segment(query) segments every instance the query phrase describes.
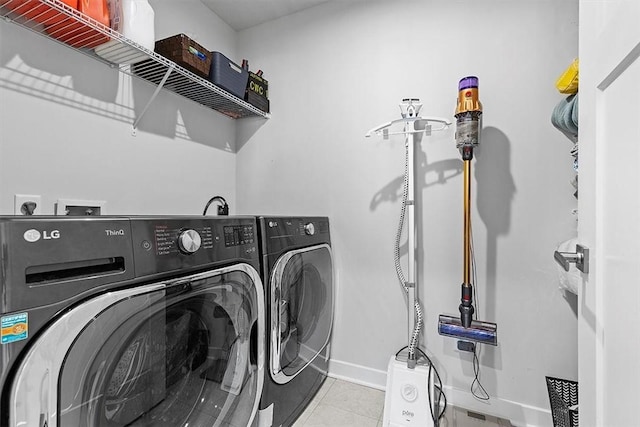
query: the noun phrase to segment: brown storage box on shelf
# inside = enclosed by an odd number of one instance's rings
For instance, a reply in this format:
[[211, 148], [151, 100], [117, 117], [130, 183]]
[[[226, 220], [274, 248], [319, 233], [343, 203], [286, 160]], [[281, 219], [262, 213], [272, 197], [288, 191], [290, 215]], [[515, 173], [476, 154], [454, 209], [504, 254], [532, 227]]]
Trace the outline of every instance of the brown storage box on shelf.
[[262, 77], [252, 72], [249, 72], [248, 82], [245, 94], [245, 100], [262, 111], [269, 113], [270, 105], [268, 97], [268, 81]]
[[209, 51], [182, 33], [162, 40], [156, 41], [155, 46], [155, 52], [173, 61], [184, 68], [203, 78], [207, 78], [210, 70], [212, 58]]

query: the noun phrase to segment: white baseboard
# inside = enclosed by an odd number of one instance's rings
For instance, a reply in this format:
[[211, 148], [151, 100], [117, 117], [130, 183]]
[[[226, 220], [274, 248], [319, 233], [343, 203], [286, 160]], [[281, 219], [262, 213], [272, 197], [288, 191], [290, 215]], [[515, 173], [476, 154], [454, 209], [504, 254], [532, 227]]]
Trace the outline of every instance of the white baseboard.
[[351, 382], [357, 384], [377, 389], [384, 391], [386, 386], [386, 380], [387, 372], [385, 371], [354, 364], [347, 362], [330, 359], [329, 366], [329, 376], [335, 378]]
[[448, 403], [454, 406], [467, 409], [471, 411], [495, 416], [509, 420], [513, 426], [520, 427], [546, 427], [552, 425], [552, 419], [550, 410], [494, 397], [485, 402], [477, 399], [467, 390], [456, 389], [445, 385], [445, 393]]
[[[487, 402], [478, 400], [467, 390], [457, 389], [444, 385], [445, 393], [449, 405], [467, 409], [471, 411], [507, 419], [516, 427], [546, 427], [552, 424], [550, 410], [494, 397]], [[329, 366], [329, 376], [361, 385], [385, 391], [387, 372], [343, 361], [331, 359]]]

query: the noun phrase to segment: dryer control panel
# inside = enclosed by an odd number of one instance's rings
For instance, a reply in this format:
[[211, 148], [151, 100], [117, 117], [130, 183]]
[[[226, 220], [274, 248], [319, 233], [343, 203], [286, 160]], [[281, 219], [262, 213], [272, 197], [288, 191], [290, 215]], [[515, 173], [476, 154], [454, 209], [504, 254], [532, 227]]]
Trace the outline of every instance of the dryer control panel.
[[299, 247], [325, 243], [330, 244], [330, 238], [329, 219], [326, 217], [259, 217], [261, 238], [263, 246], [268, 253], [276, 253], [292, 247]]

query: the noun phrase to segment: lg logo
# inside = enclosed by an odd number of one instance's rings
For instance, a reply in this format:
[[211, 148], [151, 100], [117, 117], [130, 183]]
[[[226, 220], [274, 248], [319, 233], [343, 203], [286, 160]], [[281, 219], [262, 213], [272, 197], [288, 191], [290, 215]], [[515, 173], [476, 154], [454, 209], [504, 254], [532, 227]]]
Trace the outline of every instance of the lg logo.
[[29, 229], [24, 233], [23, 238], [28, 242], [35, 242], [41, 239], [45, 240], [60, 239], [60, 234], [59, 230], [43, 231], [42, 233], [35, 229]]

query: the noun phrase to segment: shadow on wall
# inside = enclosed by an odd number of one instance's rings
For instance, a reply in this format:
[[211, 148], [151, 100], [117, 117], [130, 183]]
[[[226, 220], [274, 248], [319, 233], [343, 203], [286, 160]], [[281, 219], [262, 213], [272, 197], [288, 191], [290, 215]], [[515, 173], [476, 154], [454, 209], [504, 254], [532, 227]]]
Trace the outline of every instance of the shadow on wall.
[[263, 125], [265, 125], [266, 121], [265, 119], [257, 117], [248, 117], [236, 121], [237, 124], [236, 129], [236, 152], [240, 152], [240, 151], [244, 146]]
[[[416, 154], [420, 157], [418, 165], [419, 171], [419, 177], [425, 177], [421, 180], [416, 179], [416, 191], [420, 191], [432, 186], [446, 183], [446, 181], [462, 173], [462, 162], [458, 159], [448, 159], [430, 163], [427, 162], [426, 154], [421, 151]], [[380, 190], [374, 194], [370, 204], [370, 211], [374, 211], [381, 203], [388, 202], [394, 203], [402, 200], [404, 176], [400, 176], [390, 182]], [[428, 178], [435, 173], [435, 179]]]
[[[463, 169], [461, 160], [457, 159], [447, 159], [429, 163], [426, 154], [423, 150], [419, 149], [414, 152], [417, 160], [416, 167], [415, 191], [418, 199], [422, 191], [432, 186], [445, 184], [450, 179], [458, 175], [462, 174]], [[375, 211], [380, 204], [387, 202], [394, 203], [402, 200], [404, 188], [404, 174], [394, 179], [377, 192], [374, 195], [370, 203], [370, 211]], [[417, 134], [416, 148], [419, 148], [422, 137], [422, 134]], [[416, 217], [421, 219], [420, 213], [416, 211]]]
[[[511, 224], [511, 208], [516, 189], [510, 168], [511, 155], [510, 148], [510, 142], [504, 133], [495, 127], [487, 127], [482, 130], [480, 144], [475, 152], [474, 173], [476, 192], [476, 206], [480, 219], [485, 225], [487, 234], [485, 252], [486, 262], [484, 284], [484, 294], [479, 296], [476, 301], [476, 309], [479, 319], [492, 322], [496, 322], [496, 307], [498, 299], [497, 272], [497, 246], [499, 237], [508, 235]], [[501, 369], [501, 347], [482, 346], [483, 350], [480, 354], [480, 364], [497, 369]], [[483, 248], [474, 248], [475, 251]], [[498, 331], [498, 341], [500, 336]]]
[[482, 308], [483, 315], [488, 319], [495, 319], [497, 294], [497, 244], [499, 236], [505, 236], [509, 233], [511, 222], [511, 207], [516, 190], [515, 184], [510, 169], [510, 142], [504, 133], [494, 127], [487, 127], [482, 130], [480, 145], [475, 154], [476, 159], [475, 164], [476, 205], [480, 219], [485, 225], [487, 232], [487, 239], [485, 251], [487, 261], [485, 282], [486, 288], [485, 302]]
[[[1, 73], [0, 80], [2, 87], [67, 106], [76, 108], [99, 114], [104, 112], [110, 118], [126, 121], [127, 117], [126, 112], [121, 109], [106, 111], [97, 103], [89, 103], [90, 99], [114, 103], [118, 88], [118, 74], [99, 72], [105, 67], [97, 62], [87, 62], [82, 69], [54, 55], [49, 48], [52, 42], [43, 39], [17, 26], [2, 22], [0, 29], [2, 36], [0, 54]], [[70, 96], [71, 88], [76, 92], [75, 97]]]
[[[415, 168], [414, 172], [415, 197], [414, 212], [415, 218], [423, 218], [424, 212], [422, 203], [424, 190], [435, 185], [444, 185], [450, 179], [462, 174], [463, 170], [462, 160], [456, 158], [441, 160], [429, 163], [427, 155], [421, 145], [423, 133], [415, 134], [415, 147], [414, 156]], [[370, 204], [370, 211], [374, 212], [381, 203], [401, 203], [405, 187], [404, 174], [391, 181], [373, 195]], [[415, 221], [417, 239], [416, 244], [416, 259], [424, 259], [423, 235], [421, 221]], [[406, 256], [408, 252], [408, 244], [406, 240], [399, 248], [400, 257]], [[406, 230], [407, 225], [405, 217], [404, 226]], [[421, 275], [420, 269], [415, 274]], [[410, 193], [409, 200], [413, 197]], [[401, 287], [399, 281], [397, 286]]]
[[[150, 98], [156, 86], [136, 78], [131, 78], [119, 72], [117, 66], [110, 66], [93, 58], [84, 60], [82, 55], [70, 48], [62, 55], [52, 54], [54, 42], [17, 26], [3, 21], [0, 25], [0, 87], [68, 107], [132, 125], [139, 116]], [[229, 126], [229, 118], [176, 95], [162, 93], [173, 98], [168, 102], [158, 99], [152, 103], [137, 128], [158, 135], [189, 140], [226, 151], [234, 151], [234, 141], [226, 141], [216, 138], [218, 126]]]

